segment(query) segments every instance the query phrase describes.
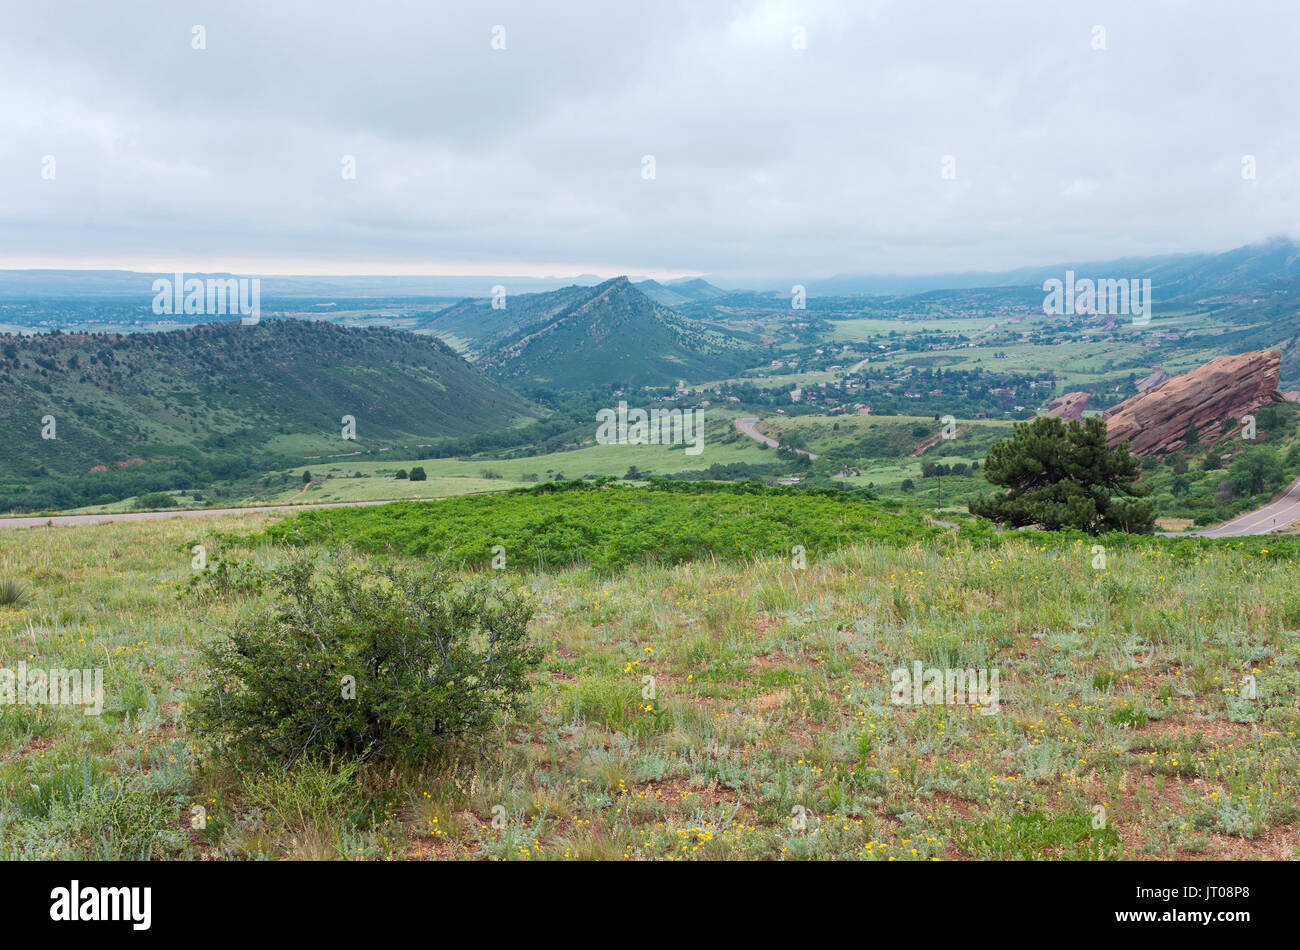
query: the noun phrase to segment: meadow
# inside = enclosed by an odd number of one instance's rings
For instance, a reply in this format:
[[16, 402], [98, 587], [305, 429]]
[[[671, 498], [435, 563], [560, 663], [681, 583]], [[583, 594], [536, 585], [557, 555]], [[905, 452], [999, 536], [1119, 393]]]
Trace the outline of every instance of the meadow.
[[[266, 604], [266, 593], [192, 570], [192, 547], [204, 543], [211, 566], [227, 562], [260, 571], [302, 552], [324, 560], [349, 534], [369, 548], [362, 525], [345, 523], [328, 545], [310, 539], [291, 551], [277, 542], [301, 517], [270, 514], [0, 532], [0, 576], [19, 579], [30, 597], [0, 608], [5, 664], [105, 668], [106, 706], [100, 717], [64, 707], [0, 706], [0, 853], [10, 858], [250, 858], [563, 860], [824, 859], [854, 860], [1292, 858], [1300, 855], [1297, 632], [1300, 628], [1299, 540], [1275, 538], [1225, 542], [996, 533], [974, 524], [912, 537], [899, 514], [869, 503], [861, 505], [861, 522], [832, 546], [806, 545], [806, 563], [773, 548], [782, 535], [738, 541], [734, 556], [549, 566], [514, 559], [503, 572], [466, 565], [463, 573], [523, 592], [534, 606], [532, 637], [545, 653], [524, 712], [499, 724], [492, 745], [419, 768], [302, 763], [287, 771], [241, 772], [212, 757], [188, 726], [185, 703], [204, 678], [198, 648]], [[997, 713], [960, 705], [894, 705], [889, 674], [916, 661], [936, 667], [993, 667], [1002, 675]], [[431, 557], [392, 546], [356, 555], [365, 561], [427, 566]], [[686, 512], [727, 495], [674, 494]], [[451, 518], [450, 502], [430, 503], [425, 521]], [[480, 518], [473, 531], [501, 534], [515, 514], [494, 524]], [[563, 495], [537, 496], [542, 509]]]

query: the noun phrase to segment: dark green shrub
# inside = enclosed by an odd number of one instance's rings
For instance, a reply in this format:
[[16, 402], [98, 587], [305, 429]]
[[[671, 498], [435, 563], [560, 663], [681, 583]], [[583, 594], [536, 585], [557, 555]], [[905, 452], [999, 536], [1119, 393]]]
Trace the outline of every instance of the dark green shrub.
[[1119, 530], [1143, 535], [1154, 530], [1154, 504], [1141, 500], [1150, 488], [1137, 483], [1144, 463], [1130, 454], [1128, 441], [1112, 448], [1107, 445], [1106, 423], [1096, 417], [1067, 421], [1047, 416], [1015, 424], [1013, 437], [993, 443], [985, 460], [984, 475], [990, 482], [1010, 490], [974, 501], [968, 506], [971, 514], [1015, 527], [1040, 525], [1048, 529], [1074, 528], [1094, 535]]
[[172, 496], [164, 492], [150, 492], [137, 497], [133, 506], [138, 509], [158, 509], [175, 507], [178, 501]]
[[419, 465], [410, 469], [409, 478], [412, 481], [422, 481], [427, 479], [427, 475], [425, 469]]
[[527, 674], [540, 662], [540, 651], [529, 643], [527, 629], [532, 610], [520, 596], [494, 592], [486, 580], [458, 584], [441, 570], [430, 574], [393, 570], [370, 573], [341, 560], [318, 578], [315, 565], [303, 558], [267, 578], [276, 603], [205, 649], [210, 680], [194, 703], [191, 715], [194, 733], [209, 740], [220, 757], [256, 766], [272, 763], [289, 764], [304, 756], [423, 761], [461, 741], [484, 740], [498, 712], [519, 710], [529, 686]]

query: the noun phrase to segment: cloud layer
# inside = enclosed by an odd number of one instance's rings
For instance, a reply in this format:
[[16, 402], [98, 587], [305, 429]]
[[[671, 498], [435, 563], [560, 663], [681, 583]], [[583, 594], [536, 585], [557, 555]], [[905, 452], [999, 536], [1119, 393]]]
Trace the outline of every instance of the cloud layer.
[[[730, 276], [926, 273], [1230, 247], [1296, 229], [1300, 194], [1300, 127], [1293, 120], [1300, 8], [1289, 2], [1002, 3], [932, 2], [488, 2], [158, 2], [127, 5], [46, 2], [7, 12], [0, 48], [0, 266], [96, 266], [358, 273], [709, 273]], [[344, 155], [355, 157], [355, 181], [342, 176]], [[1253, 156], [1255, 178], [1242, 178], [1243, 157]], [[202, 26], [206, 49], [194, 49], [194, 26]], [[654, 179], [645, 178], [643, 156], [654, 158]], [[497, 26], [504, 27], [504, 49], [492, 48]]]

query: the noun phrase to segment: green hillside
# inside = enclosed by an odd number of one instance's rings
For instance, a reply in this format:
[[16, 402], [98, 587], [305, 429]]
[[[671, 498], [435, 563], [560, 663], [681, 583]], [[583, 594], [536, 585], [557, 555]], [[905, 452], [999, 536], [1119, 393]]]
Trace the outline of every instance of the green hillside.
[[716, 378], [753, 364], [761, 358], [756, 344], [747, 337], [705, 325], [657, 304], [637, 289], [623, 276], [583, 290], [584, 294], [556, 298], [553, 294], [534, 295], [553, 299], [528, 303], [534, 314], [546, 313], [538, 319], [520, 320], [517, 331], [486, 347], [477, 364], [499, 378], [527, 388], [546, 387], [584, 388], [594, 385], [668, 385], [680, 379]]
[[522, 330], [549, 321], [567, 309], [589, 299], [592, 287], [572, 286], [551, 292], [509, 295], [504, 300], [504, 306], [492, 307], [492, 298], [469, 298], [433, 315], [413, 329], [430, 332], [472, 359]]
[[[374, 451], [387, 443], [472, 434], [509, 425], [536, 413], [525, 401], [493, 382], [436, 339], [380, 328], [363, 330], [292, 320], [272, 320], [248, 327], [232, 320], [164, 333], [122, 335], [62, 334], [0, 338], [0, 437], [8, 449], [0, 459], [0, 506], [47, 507], [28, 497], [31, 490], [53, 492], [52, 503], [82, 503], [118, 493], [126, 472], [136, 481], [144, 471], [157, 474], [166, 484], [131, 486], [148, 490], [193, 487], [274, 459], [293, 463], [308, 455]], [[355, 417], [355, 440], [343, 439], [343, 416]], [[42, 438], [43, 418], [54, 417], [54, 439]], [[164, 474], [186, 473], [179, 483]]]

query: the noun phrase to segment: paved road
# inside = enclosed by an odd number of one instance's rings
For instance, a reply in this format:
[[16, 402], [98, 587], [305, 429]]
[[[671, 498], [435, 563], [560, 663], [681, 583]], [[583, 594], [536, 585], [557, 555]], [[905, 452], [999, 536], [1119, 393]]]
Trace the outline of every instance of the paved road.
[[1289, 527], [1300, 520], [1300, 478], [1297, 478], [1277, 500], [1216, 527], [1195, 532], [1199, 535], [1213, 538], [1236, 537], [1266, 534]]
[[18, 528], [54, 525], [96, 524], [123, 521], [136, 521], [169, 518], [188, 518], [260, 512], [298, 511], [308, 509], [382, 505], [390, 503], [390, 499], [374, 501], [340, 502], [312, 504], [265, 506], [255, 506], [236, 508], [173, 510], [108, 514], [57, 515], [40, 517], [0, 518], [0, 528]]
[[[772, 448], [777, 448], [779, 445], [778, 441], [762, 434], [756, 427], [759, 420], [755, 417], [742, 417], [735, 420], [736, 428], [743, 434]], [[818, 454], [802, 449], [794, 449], [798, 453], [804, 455], [811, 459], [816, 459]]]

